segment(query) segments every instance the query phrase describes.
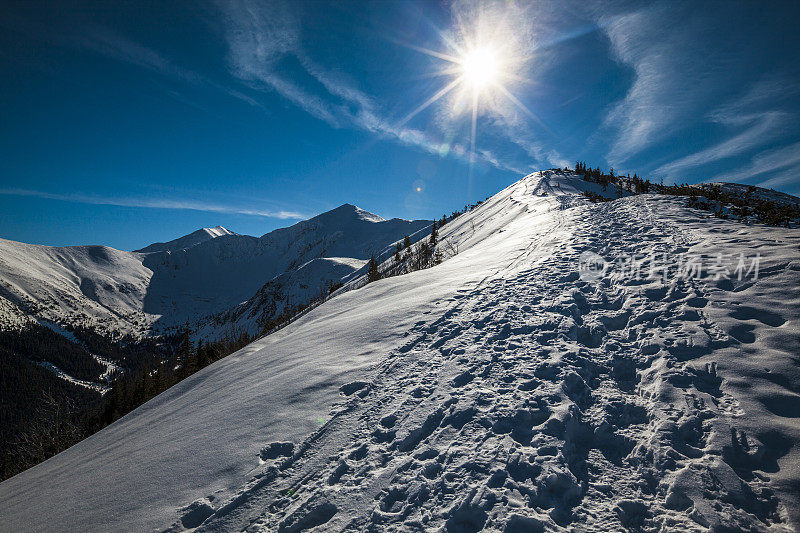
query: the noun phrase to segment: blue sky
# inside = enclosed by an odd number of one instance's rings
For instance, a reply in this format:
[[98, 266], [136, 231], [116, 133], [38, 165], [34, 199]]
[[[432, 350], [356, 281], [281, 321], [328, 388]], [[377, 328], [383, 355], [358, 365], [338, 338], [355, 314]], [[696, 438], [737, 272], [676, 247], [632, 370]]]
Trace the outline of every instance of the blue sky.
[[[533, 3], [522, 2], [168, 2], [7, 2], [0, 16], [0, 237], [51, 245], [101, 243], [127, 250], [186, 234], [199, 227], [221, 225], [240, 233], [258, 235], [348, 202], [386, 217], [431, 218], [489, 196], [529, 171], [582, 161], [669, 182], [728, 181], [757, 184], [796, 194], [800, 192], [800, 22], [800, 4], [795, 2]], [[491, 50], [496, 82], [479, 88], [462, 80], [461, 61], [476, 49]], [[424, 107], [448, 86], [446, 94]]]

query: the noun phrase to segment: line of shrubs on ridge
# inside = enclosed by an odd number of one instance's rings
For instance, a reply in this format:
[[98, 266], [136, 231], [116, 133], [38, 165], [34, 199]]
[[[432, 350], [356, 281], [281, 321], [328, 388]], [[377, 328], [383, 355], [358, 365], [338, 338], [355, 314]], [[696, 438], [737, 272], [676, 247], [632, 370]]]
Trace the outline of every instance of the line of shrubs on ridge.
[[[599, 168], [587, 167], [586, 162], [577, 162], [574, 171], [583, 176], [583, 180], [600, 184], [605, 191], [610, 185], [616, 188], [618, 198], [626, 192], [632, 194], [653, 193], [689, 197], [687, 206], [708, 211], [718, 218], [757, 222], [769, 225], [789, 227], [800, 224], [800, 204], [793, 204], [789, 202], [778, 202], [758, 197], [756, 187], [749, 185], [743, 194], [724, 190], [719, 184], [703, 184], [693, 185], [685, 184], [664, 185], [662, 180], [658, 183], [654, 183], [647, 179], [639, 177], [636, 173], [632, 176], [615, 174], [614, 169], [604, 172]], [[608, 197], [586, 190], [583, 194], [593, 202], [610, 201]]]

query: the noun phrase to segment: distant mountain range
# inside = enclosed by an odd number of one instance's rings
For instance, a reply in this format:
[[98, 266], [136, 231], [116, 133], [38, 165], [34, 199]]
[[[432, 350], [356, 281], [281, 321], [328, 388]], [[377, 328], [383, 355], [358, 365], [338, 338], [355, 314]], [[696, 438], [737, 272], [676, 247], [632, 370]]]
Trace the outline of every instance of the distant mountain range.
[[202, 334], [211, 340], [230, 330], [229, 316], [238, 328], [245, 328], [249, 334], [258, 334], [258, 325], [282, 312], [288, 305], [301, 306], [320, 294], [325, 287], [337, 284], [361, 268], [372, 254], [379, 255], [406, 235], [414, 235], [430, 225], [428, 220], [384, 219], [349, 203], [318, 216], [258, 237], [237, 234], [222, 227], [204, 228], [174, 240], [152, 244], [134, 252], [121, 251], [104, 246], [47, 247], [0, 239], [0, 327], [18, 327], [35, 319], [66, 326], [81, 326], [114, 336], [129, 334], [140, 337], [162, 332], [186, 323], [202, 325]]

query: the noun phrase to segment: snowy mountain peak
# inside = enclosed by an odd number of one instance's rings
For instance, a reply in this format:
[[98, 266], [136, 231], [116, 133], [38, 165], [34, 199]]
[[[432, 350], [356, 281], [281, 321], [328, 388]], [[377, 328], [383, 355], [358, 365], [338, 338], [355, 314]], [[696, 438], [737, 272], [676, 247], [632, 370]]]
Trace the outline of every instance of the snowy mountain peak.
[[189, 248], [208, 240], [227, 235], [237, 235], [237, 234], [221, 226], [216, 226], [212, 228], [201, 228], [189, 234], [170, 241], [164, 242], [154, 243], [144, 248], [134, 251], [142, 253], [150, 253], [168, 251], [175, 251]]
[[212, 237], [217, 237], [225, 235], [235, 235], [236, 233], [231, 231], [219, 225], [212, 228], [202, 228], [202, 230]]
[[385, 219], [375, 214], [362, 209], [352, 204], [346, 203], [338, 207], [319, 216], [333, 214], [345, 217], [353, 217], [362, 220], [372, 222], [383, 222]]

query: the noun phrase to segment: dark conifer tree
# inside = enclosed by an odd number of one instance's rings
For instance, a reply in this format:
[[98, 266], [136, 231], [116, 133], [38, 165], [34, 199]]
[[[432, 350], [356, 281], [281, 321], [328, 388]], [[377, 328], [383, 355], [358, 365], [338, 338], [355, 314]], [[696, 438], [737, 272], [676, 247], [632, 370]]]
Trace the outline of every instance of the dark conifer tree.
[[379, 271], [379, 265], [373, 253], [369, 261], [367, 277], [368, 283], [376, 281], [380, 279], [381, 275]]
[[191, 331], [187, 320], [182, 332], [181, 342], [178, 349], [178, 354], [180, 358], [182, 367], [181, 370], [181, 379], [182, 379], [191, 375], [197, 371], [197, 358], [191, 338]]

